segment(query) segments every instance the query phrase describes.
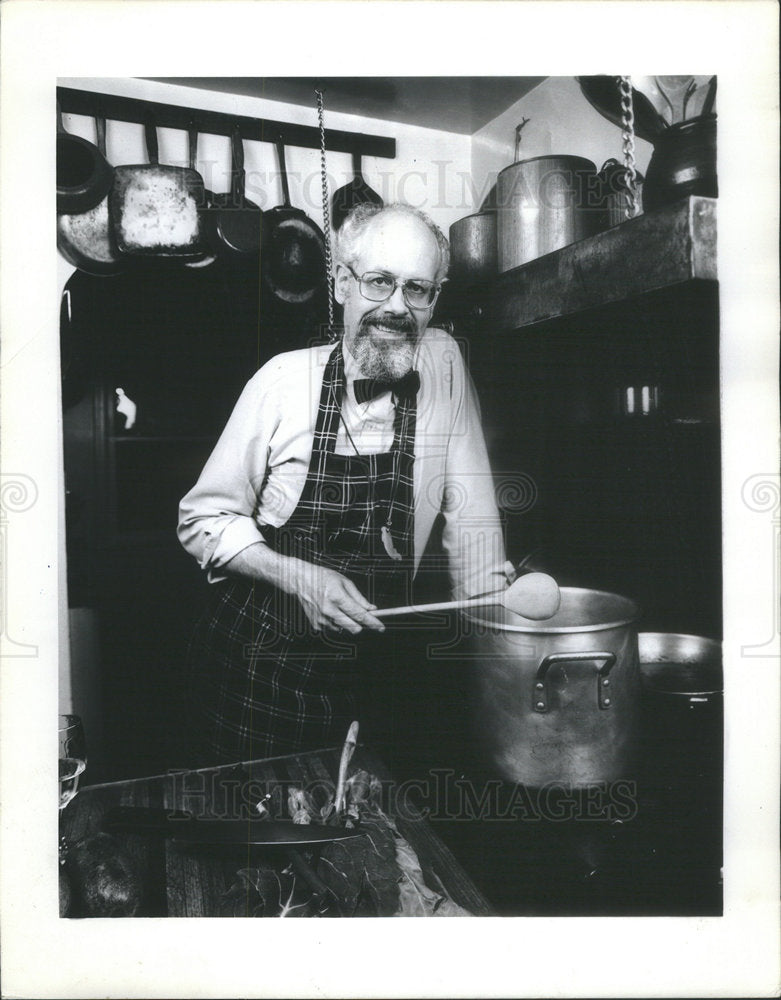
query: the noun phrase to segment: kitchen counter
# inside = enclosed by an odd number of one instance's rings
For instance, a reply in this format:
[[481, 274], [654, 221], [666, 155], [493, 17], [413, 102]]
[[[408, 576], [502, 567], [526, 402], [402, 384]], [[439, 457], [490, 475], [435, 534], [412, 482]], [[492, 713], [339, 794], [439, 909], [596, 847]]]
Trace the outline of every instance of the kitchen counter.
[[[291, 785], [307, 789], [334, 790], [341, 750], [331, 749], [210, 769], [170, 772], [165, 775], [84, 787], [62, 814], [61, 833], [71, 846], [101, 831], [106, 813], [115, 806], [138, 806], [190, 811], [195, 817], [248, 819], [255, 814], [254, 805], [268, 794], [270, 815], [287, 818], [287, 791]], [[136, 866], [142, 885], [142, 901], [137, 916], [225, 916], [225, 894], [235, 880], [237, 871], [252, 866], [253, 858], [271, 854], [278, 848], [234, 847], [180, 844], [169, 839], [116, 832], [115, 839]], [[474, 915], [488, 915], [492, 908], [438, 836], [410, 802], [405, 787], [392, 784], [383, 763], [365, 747], [357, 747], [349, 770], [364, 769], [382, 779], [387, 796], [386, 810], [417, 854], [428, 886], [439, 884], [453, 901]]]

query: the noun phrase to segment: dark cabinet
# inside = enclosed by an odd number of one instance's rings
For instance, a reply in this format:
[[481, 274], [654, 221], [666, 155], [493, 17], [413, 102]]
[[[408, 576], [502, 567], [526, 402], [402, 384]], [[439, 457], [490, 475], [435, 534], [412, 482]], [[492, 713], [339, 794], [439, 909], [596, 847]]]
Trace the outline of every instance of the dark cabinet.
[[[176, 540], [179, 499], [193, 486], [245, 383], [266, 360], [281, 351], [303, 347], [317, 334], [324, 303], [320, 300], [302, 310], [288, 310], [262, 300], [257, 271], [215, 264], [205, 269], [166, 266], [164, 260], [106, 279], [75, 272], [64, 291], [61, 319], [67, 551], [69, 606], [92, 608], [99, 633], [89, 643], [97, 649], [104, 744], [90, 759], [91, 781], [155, 773], [188, 763], [180, 745], [185, 653], [192, 625], [209, 588], [202, 571]], [[135, 407], [132, 426], [117, 408], [119, 388]]]

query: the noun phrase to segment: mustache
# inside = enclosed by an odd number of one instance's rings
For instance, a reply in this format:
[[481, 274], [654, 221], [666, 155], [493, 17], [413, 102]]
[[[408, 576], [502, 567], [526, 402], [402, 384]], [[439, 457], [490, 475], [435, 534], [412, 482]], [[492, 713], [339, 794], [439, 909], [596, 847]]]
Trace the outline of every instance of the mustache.
[[359, 324], [358, 332], [359, 334], [368, 332], [369, 328], [376, 323], [380, 323], [387, 328], [399, 333], [410, 335], [414, 335], [416, 331], [414, 322], [411, 318], [403, 316], [389, 315], [370, 314], [363, 317]]

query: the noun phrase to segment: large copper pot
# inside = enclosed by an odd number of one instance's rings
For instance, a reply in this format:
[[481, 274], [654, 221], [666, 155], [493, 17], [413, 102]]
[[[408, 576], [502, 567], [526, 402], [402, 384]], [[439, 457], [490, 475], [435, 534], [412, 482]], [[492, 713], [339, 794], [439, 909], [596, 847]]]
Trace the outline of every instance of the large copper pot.
[[560, 610], [546, 622], [532, 622], [496, 605], [465, 614], [473, 679], [472, 728], [491, 766], [505, 779], [537, 788], [555, 783], [574, 788], [633, 777], [640, 732], [641, 688], [636, 621], [640, 613], [636, 604], [625, 597], [594, 590], [563, 587]]

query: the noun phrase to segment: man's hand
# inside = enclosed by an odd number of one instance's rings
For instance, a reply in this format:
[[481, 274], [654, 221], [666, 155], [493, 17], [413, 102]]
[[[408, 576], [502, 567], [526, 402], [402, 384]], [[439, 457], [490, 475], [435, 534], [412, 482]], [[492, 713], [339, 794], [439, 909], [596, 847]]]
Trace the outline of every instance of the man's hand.
[[364, 627], [385, 632], [385, 625], [370, 612], [377, 609], [360, 592], [350, 579], [334, 570], [293, 558], [290, 567], [290, 582], [288, 586], [283, 585], [283, 589], [298, 597], [311, 624], [316, 631], [326, 628], [343, 629], [357, 635]]
[[369, 602], [349, 579], [336, 571], [293, 557], [288, 557], [276, 552], [263, 543], [256, 543], [241, 551], [225, 565], [225, 569], [243, 576], [272, 583], [285, 592], [298, 598], [308, 619], [316, 632], [326, 628], [343, 629], [357, 635], [364, 627], [385, 632], [385, 625], [370, 613], [377, 608]]

